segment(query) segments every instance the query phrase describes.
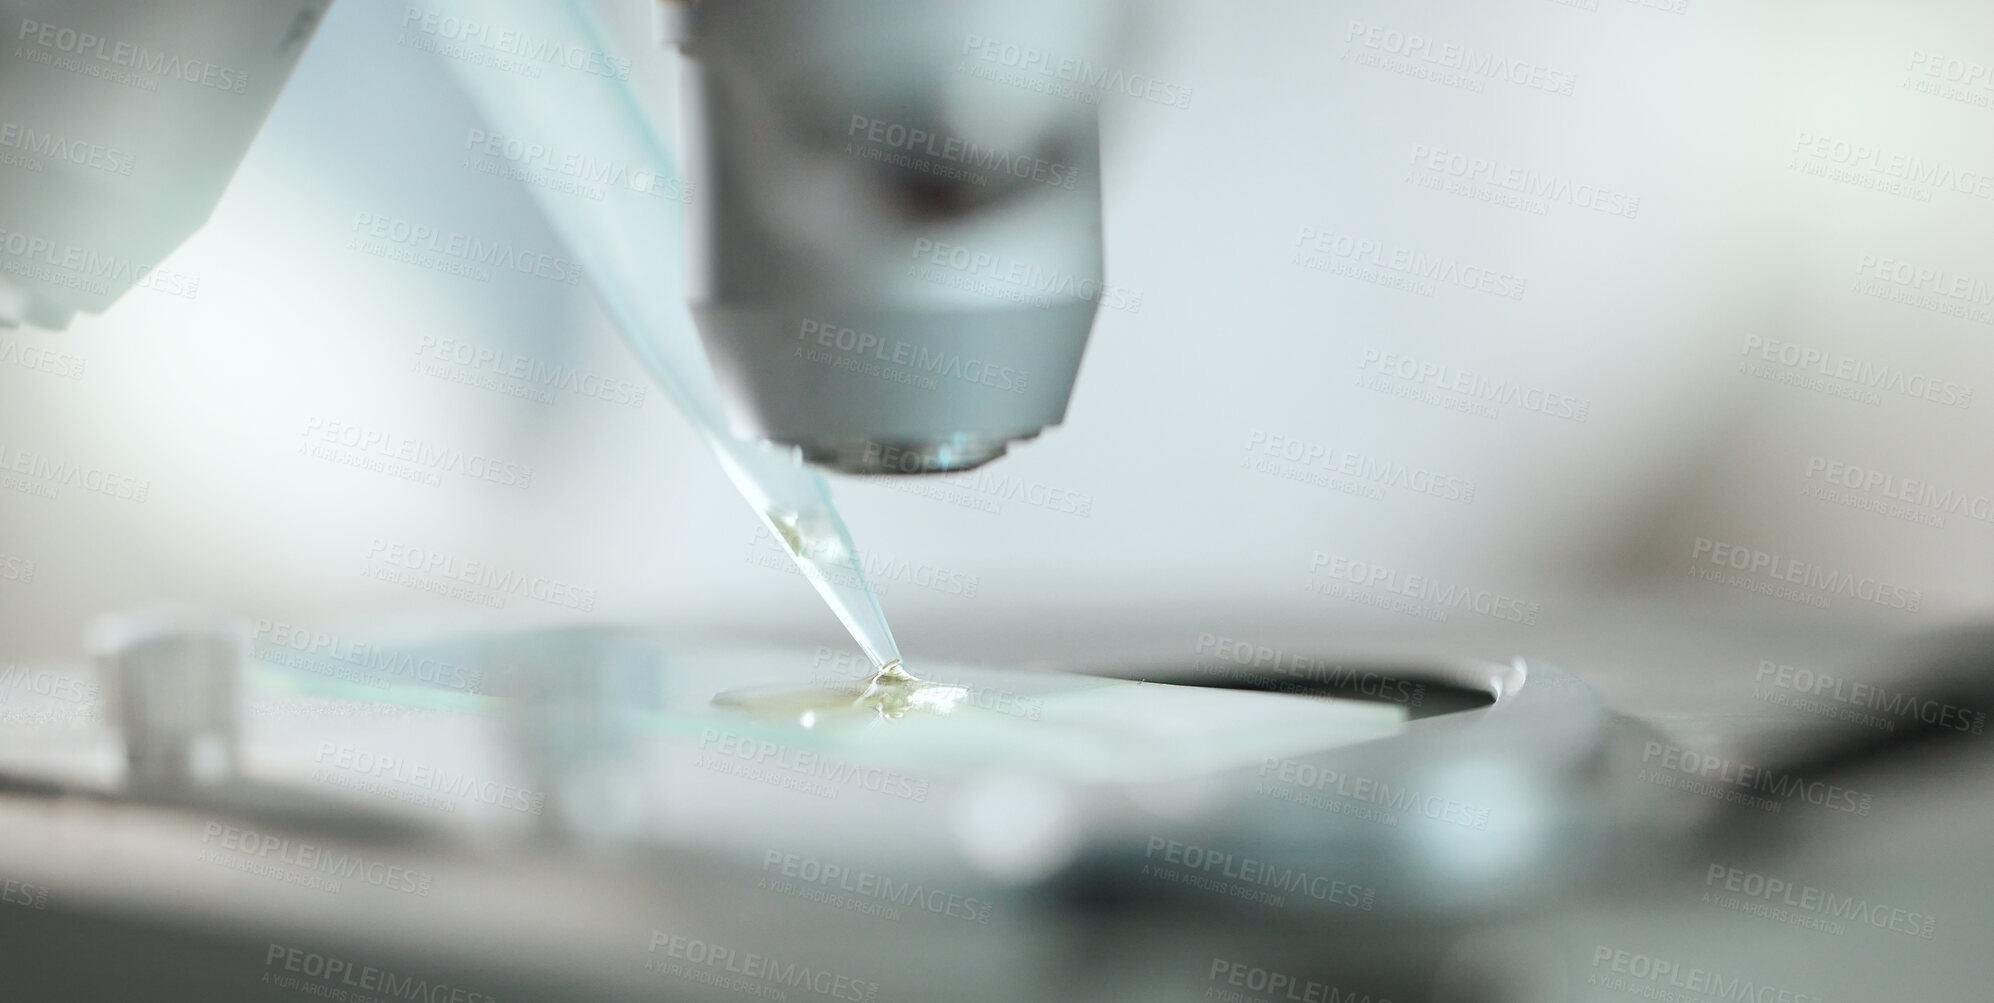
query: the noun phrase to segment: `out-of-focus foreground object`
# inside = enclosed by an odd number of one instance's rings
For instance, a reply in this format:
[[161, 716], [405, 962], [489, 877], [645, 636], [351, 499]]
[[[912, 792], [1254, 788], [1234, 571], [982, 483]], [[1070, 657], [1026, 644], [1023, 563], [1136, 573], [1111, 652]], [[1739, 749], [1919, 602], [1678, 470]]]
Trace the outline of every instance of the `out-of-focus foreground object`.
[[146, 286], [186, 296], [183, 286], [199, 279], [158, 268], [160, 262], [207, 220], [332, 0], [162, 0], [140, 4], [114, 0], [2, 0], [0, 16], [7, 44], [0, 47], [0, 158], [13, 167], [0, 196], [0, 325], [65, 329], [77, 311], [101, 312], [131, 287]]

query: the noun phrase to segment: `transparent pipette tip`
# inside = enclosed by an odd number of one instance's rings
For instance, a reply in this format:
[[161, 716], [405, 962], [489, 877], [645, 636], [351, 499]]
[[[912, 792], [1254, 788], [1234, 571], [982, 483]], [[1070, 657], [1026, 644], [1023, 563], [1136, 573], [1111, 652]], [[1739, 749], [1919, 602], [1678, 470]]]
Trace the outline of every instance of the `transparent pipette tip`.
[[772, 531], [780, 538], [801, 570], [874, 665], [883, 673], [889, 665], [897, 667], [901, 661], [897, 646], [863, 570], [859, 557], [842, 523], [827, 510], [806, 515], [789, 512], [772, 512], [767, 517]]

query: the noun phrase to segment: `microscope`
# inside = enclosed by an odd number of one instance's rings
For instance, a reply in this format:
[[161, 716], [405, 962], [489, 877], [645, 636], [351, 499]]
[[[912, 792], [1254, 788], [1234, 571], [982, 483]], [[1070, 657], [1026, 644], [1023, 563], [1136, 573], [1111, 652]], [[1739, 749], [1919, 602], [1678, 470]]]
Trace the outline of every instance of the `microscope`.
[[[1724, 775], [1751, 761], [1752, 776], [1811, 791], [1861, 765], [1868, 748], [1821, 732], [1818, 740], [1740, 751], [1614, 712], [1582, 680], [1543, 663], [1379, 651], [1335, 661], [1206, 633], [1196, 667], [1162, 648], [1061, 671], [937, 665], [936, 687], [902, 691], [907, 718], [892, 727], [722, 706], [715, 693], [786, 692], [804, 666], [793, 651], [668, 649], [653, 638], [593, 628], [422, 640], [408, 646], [321, 636], [261, 657], [232, 621], [160, 616], [108, 622], [88, 637], [110, 727], [26, 733], [35, 744], [0, 750], [0, 937], [24, 963], [10, 967], [8, 999], [358, 999], [1575, 1000], [1580, 981], [1627, 975], [1602, 991], [1652, 996], [1661, 971], [1783, 976], [1772, 959], [1752, 956], [1755, 914], [1721, 929], [1730, 944], [1671, 946], [1680, 931], [1711, 922], [1711, 907], [1687, 900], [1761, 873], [1790, 875], [1807, 863], [1787, 851], [1847, 821], [1838, 809], [1792, 800], [1760, 811], [1761, 792]], [[1128, 294], [1104, 281], [1100, 120], [1092, 82], [1122, 30], [1113, 0], [596, 0], [654, 4], [655, 44], [679, 52], [689, 344], [702, 347], [732, 434], [822, 470], [867, 476], [968, 471], [1062, 423], [1093, 319]], [[209, 217], [332, 0], [0, 0], [0, 326], [66, 327], [136, 288], [172, 294], [196, 280], [159, 266]], [[537, 59], [546, 39], [478, 22], [471, 3], [382, 14], [427, 38], [506, 58]], [[1903, 901], [1938, 901], [1948, 936], [1986, 882], [1952, 880]], [[32, 709], [86, 704], [88, 675], [39, 670], [47, 700]], [[811, 550], [793, 507], [750, 501], [800, 559]], [[1992, 637], [1946, 652], [1946, 678], [1981, 678]], [[912, 698], [948, 692], [967, 712], [937, 732]], [[1985, 707], [1986, 692], [1921, 689], [1948, 707]], [[807, 668], [844, 679], [846, 653], [820, 647]], [[584, 61], [579, 70], [616, 78], [630, 67]]]
[[[683, 54], [681, 159], [694, 192], [686, 218], [691, 312], [738, 437], [791, 449], [820, 469], [853, 474], [941, 473], [978, 467], [1062, 421], [1091, 325], [1104, 295], [1098, 114], [1095, 105], [1043, 87], [1045, 73], [986, 79], [970, 71], [1003, 64], [975, 58], [984, 49], [1083, 67], [1099, 62], [1117, 27], [1111, 5], [963, 0], [915, 5], [878, 0], [823, 5], [780, 0], [657, 0], [658, 42]], [[188, 282], [158, 264], [207, 220], [331, 0], [182, 0], [138, 6], [116, 0], [4, 0], [12, 58], [0, 59], [0, 154], [17, 168], [0, 188], [0, 323], [63, 330], [78, 311], [101, 312], [130, 288]], [[495, 28], [410, 7], [409, 17], [452, 21], [443, 37], [485, 40]]]
[[[1103, 281], [1099, 131], [1095, 106], [964, 73], [965, 58], [984, 45], [1031, 45], [1078, 56], [1101, 51], [1113, 30], [1110, 7], [1052, 1], [907, 4], [884, 0], [832, 5], [752, 0], [665, 5], [666, 32], [684, 54], [684, 160], [701, 198], [690, 211], [693, 313], [714, 367], [734, 406], [736, 432], [796, 447], [808, 463], [858, 474], [947, 472], [980, 466], [1062, 420], [1093, 318], [1109, 288]], [[1009, 34], [995, 41], [965, 26]]]

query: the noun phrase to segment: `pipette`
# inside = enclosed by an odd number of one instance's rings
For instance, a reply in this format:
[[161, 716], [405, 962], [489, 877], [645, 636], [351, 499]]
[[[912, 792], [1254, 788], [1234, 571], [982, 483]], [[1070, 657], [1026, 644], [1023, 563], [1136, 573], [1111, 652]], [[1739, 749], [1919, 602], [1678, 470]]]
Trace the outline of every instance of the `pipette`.
[[[820, 475], [803, 465], [794, 452], [736, 439], [728, 429], [717, 384], [686, 307], [683, 277], [683, 210], [677, 201], [659, 197], [647, 186], [664, 185], [670, 157], [622, 81], [584, 73], [550, 73], [530, 77], [496, 71], [468, 62], [450, 61], [467, 94], [495, 129], [590, 153], [608, 162], [630, 166], [626, 177], [601, 200], [574, 197], [535, 185], [531, 190], [546, 218], [585, 266], [604, 307], [638, 358], [719, 460], [726, 474], [878, 669], [899, 663], [900, 655], [847, 530]], [[601, 52], [592, 20], [567, 2], [502, 0], [445, 0], [436, 6], [468, 20], [491, 20], [501, 9], [509, 25], [533, 37], [584, 40]], [[657, 172], [640, 179], [638, 167]]]

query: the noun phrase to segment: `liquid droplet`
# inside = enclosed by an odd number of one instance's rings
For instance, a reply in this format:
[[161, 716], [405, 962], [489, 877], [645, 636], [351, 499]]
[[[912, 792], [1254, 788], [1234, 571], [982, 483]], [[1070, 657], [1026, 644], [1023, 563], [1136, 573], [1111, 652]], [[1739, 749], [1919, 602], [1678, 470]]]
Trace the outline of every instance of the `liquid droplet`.
[[922, 680], [907, 671], [899, 659], [892, 659], [869, 679], [852, 683], [798, 687], [778, 687], [728, 692], [715, 697], [714, 705], [741, 710], [759, 716], [791, 718], [807, 729], [834, 720], [897, 720], [909, 717], [948, 716], [967, 704], [969, 691], [961, 686]]

